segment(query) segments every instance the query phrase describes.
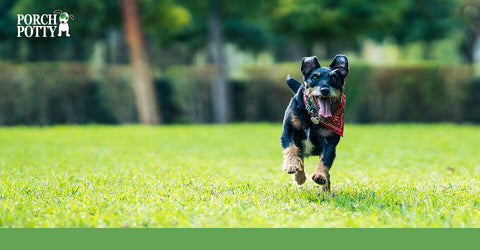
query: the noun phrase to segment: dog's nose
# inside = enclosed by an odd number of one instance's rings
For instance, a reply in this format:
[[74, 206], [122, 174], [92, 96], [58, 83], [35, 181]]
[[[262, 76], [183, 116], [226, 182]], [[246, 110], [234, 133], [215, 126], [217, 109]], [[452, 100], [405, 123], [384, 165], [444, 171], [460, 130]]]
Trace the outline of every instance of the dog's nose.
[[330, 92], [329, 88], [321, 88], [320, 91], [321, 95], [324, 96], [328, 96], [329, 92]]

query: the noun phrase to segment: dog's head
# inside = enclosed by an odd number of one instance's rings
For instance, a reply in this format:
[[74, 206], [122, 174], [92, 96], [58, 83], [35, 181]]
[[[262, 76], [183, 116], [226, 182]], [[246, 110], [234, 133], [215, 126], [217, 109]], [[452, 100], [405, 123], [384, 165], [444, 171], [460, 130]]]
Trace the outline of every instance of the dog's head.
[[66, 13], [68, 12], [63, 12], [59, 10], [57, 10], [53, 13], [58, 14], [59, 14], [59, 19], [60, 23], [68, 23], [68, 22], [71, 18], [73, 21], [74, 17], [72, 14], [70, 14]]
[[341, 98], [343, 91], [344, 80], [349, 72], [348, 60], [346, 56], [342, 55], [336, 55], [329, 67], [321, 67], [316, 57], [303, 57], [301, 69], [304, 76], [305, 97], [312, 103], [318, 111], [318, 116], [330, 117], [334, 111]]

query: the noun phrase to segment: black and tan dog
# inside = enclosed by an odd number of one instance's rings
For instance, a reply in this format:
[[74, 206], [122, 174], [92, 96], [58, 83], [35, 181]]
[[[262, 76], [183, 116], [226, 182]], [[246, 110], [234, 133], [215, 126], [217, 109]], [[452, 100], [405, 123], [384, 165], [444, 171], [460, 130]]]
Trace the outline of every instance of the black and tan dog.
[[304, 167], [304, 158], [312, 155], [319, 156], [319, 161], [311, 177], [313, 181], [322, 186], [323, 191], [330, 191], [330, 178], [329, 171], [334, 160], [336, 147], [343, 133], [343, 113], [346, 99], [344, 93], [344, 80], [349, 72], [347, 56], [337, 55], [333, 60], [329, 67], [321, 67], [316, 57], [303, 57], [301, 68], [304, 78], [303, 84], [288, 76], [287, 83], [295, 94], [285, 112], [281, 142], [283, 148], [284, 158], [283, 170], [290, 174], [295, 174], [294, 179], [298, 185], [304, 184], [307, 178]]

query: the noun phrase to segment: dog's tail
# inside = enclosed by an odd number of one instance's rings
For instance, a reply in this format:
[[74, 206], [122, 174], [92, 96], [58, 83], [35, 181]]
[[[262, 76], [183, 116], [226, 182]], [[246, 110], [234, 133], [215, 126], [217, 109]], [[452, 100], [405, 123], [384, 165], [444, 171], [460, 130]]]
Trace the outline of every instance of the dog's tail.
[[287, 84], [290, 89], [291, 89], [294, 94], [297, 93], [298, 89], [300, 88], [302, 84], [298, 81], [289, 75], [288, 75], [286, 79]]

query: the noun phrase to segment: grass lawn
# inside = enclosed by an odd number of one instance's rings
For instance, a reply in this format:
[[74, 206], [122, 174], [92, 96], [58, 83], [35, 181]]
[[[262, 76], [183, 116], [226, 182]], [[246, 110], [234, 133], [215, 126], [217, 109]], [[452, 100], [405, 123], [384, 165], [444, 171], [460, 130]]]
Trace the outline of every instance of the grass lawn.
[[[18, 127], [0, 128], [0, 227], [480, 227], [480, 126], [442, 124], [362, 125], [346, 125], [345, 136], [337, 148], [337, 156], [331, 171], [332, 193], [322, 193], [317, 185], [309, 180], [302, 189], [294, 185], [291, 176], [281, 171], [282, 155], [279, 140], [281, 124], [236, 124], [232, 125], [196, 125], [152, 127], [138, 126], [65, 126], [38, 128]], [[317, 157], [311, 157], [306, 162], [307, 173], [312, 173]]]

